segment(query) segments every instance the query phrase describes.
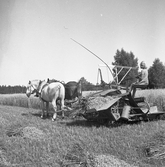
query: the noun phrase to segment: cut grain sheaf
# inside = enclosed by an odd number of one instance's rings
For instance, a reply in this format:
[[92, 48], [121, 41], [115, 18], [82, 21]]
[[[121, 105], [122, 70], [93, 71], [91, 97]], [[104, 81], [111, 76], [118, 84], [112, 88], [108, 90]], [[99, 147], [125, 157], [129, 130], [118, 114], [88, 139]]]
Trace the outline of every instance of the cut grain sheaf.
[[114, 97], [108, 96], [104, 97], [100, 96], [96, 97], [92, 97], [88, 98], [88, 100], [86, 104], [87, 108], [87, 110], [95, 108], [96, 110], [100, 108], [111, 101], [113, 98]]
[[86, 150], [81, 147], [78, 143], [75, 143], [68, 151], [66, 155], [65, 155], [63, 160], [62, 161], [61, 166], [66, 167], [137, 167], [137, 166], [129, 164], [126, 162], [112, 155], [95, 155], [90, 153]]
[[38, 129], [35, 127], [27, 127], [23, 128], [22, 132], [23, 130], [23, 137], [33, 139], [41, 139], [45, 138], [45, 135], [42, 130]]
[[130, 164], [129, 164], [126, 162], [122, 160], [115, 157], [116, 156], [108, 155], [99, 155], [95, 157], [95, 167], [138, 167]]
[[28, 127], [16, 126], [12, 126], [14, 127], [10, 127], [9, 130], [8, 128], [6, 132], [7, 136], [11, 137], [15, 136], [20, 137], [32, 139], [37, 140], [46, 138], [45, 137], [45, 135], [43, 131], [35, 127], [32, 127], [28, 126], [30, 127], [26, 126]]

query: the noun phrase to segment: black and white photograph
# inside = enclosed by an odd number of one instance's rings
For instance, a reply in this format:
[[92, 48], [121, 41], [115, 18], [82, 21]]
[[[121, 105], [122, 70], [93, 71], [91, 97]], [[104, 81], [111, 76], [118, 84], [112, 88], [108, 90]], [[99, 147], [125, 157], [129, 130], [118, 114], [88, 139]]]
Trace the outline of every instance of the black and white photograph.
[[165, 162], [165, 39], [165, 0], [159, 0], [0, 0], [0, 133], [0, 166], [5, 167], [119, 167], [165, 167]]

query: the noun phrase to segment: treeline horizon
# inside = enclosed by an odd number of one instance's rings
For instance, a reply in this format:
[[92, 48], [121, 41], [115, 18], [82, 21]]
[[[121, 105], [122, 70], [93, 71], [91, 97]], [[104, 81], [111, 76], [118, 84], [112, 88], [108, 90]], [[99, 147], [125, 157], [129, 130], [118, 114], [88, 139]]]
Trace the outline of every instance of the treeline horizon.
[[7, 85], [9, 86], [4, 85], [0, 85], [0, 94], [10, 94], [21, 93], [25, 93], [26, 91], [26, 87], [25, 86], [15, 85], [17, 86], [13, 86]]
[[[9, 86], [4, 85], [0, 85], [0, 94], [11, 94], [22, 93], [26, 93], [26, 86], [21, 86], [19, 85], [13, 86], [7, 85]], [[98, 90], [98, 86], [96, 88], [96, 85], [92, 84], [91, 83], [86, 81], [86, 83], [83, 83], [82, 90], [83, 91]], [[99, 88], [100, 90], [101, 88], [101, 87]]]

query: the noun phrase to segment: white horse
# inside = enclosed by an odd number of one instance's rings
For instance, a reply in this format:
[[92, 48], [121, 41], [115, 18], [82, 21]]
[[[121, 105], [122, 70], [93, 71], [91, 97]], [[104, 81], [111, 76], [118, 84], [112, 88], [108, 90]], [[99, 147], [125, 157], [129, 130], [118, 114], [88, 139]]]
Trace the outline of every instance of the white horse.
[[49, 104], [50, 101], [53, 107], [54, 111], [54, 112], [52, 120], [53, 122], [56, 119], [57, 115], [57, 107], [56, 102], [58, 98], [60, 101], [61, 108], [62, 112], [62, 118], [64, 118], [64, 105], [65, 93], [65, 89], [63, 85], [59, 82], [54, 82], [49, 84], [45, 81], [38, 80], [29, 81], [29, 82], [27, 86], [26, 93], [27, 97], [30, 97], [30, 95], [35, 93], [38, 94], [41, 101], [42, 107], [42, 111], [41, 118], [44, 118], [44, 102], [46, 102], [46, 115], [48, 114]]

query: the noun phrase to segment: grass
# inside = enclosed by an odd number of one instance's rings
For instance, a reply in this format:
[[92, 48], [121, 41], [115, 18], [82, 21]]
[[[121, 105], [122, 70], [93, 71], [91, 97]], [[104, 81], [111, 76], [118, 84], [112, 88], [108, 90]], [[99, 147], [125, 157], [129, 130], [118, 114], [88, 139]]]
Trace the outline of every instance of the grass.
[[[40, 110], [38, 110], [39, 106], [39, 101], [35, 97], [30, 98], [31, 104], [30, 108], [28, 108], [28, 98], [24, 95], [1, 95], [0, 98], [1, 103], [0, 108], [0, 166], [22, 166], [26, 167], [31, 166], [35, 167], [42, 166], [40, 167], [54, 166], [58, 167], [66, 166], [70, 163], [82, 163], [82, 166], [89, 166], [96, 155], [112, 155], [131, 164], [143, 167], [161, 167], [165, 166], [164, 159], [154, 159], [146, 154], [146, 151], [150, 144], [157, 144], [157, 141], [165, 142], [165, 133], [161, 133], [164, 131], [165, 123], [163, 120], [137, 124], [133, 125], [126, 125], [115, 127], [98, 126], [97, 124], [93, 124], [83, 119], [71, 119], [67, 118], [61, 121], [60, 116], [57, 121], [52, 123], [51, 119], [40, 120]], [[146, 91], [138, 91], [137, 96], [145, 95], [145, 96], [151, 103], [160, 105], [158, 107], [163, 110], [164, 104], [164, 90], [148, 90]]]
[[[161, 121], [155, 122], [143, 123], [135, 125], [129, 125], [118, 127], [113, 128], [103, 127], [105, 126], [98, 127], [87, 122], [83, 120], [58, 120], [57, 122], [53, 122], [49, 119], [45, 120], [42, 120], [37, 116], [38, 110], [30, 110], [30, 114], [27, 109], [23, 109], [18, 107], [9, 107], [1, 106], [0, 109], [3, 119], [7, 120], [7, 124], [0, 125], [1, 130], [0, 139], [0, 150], [2, 150], [7, 162], [10, 162], [10, 164], [27, 164], [29, 163], [33, 166], [50, 166], [56, 164], [55, 166], [60, 166], [61, 162], [65, 162], [65, 158], [69, 151], [71, 152], [76, 144], [84, 153], [82, 154], [97, 155], [103, 154], [108, 155], [113, 155], [129, 163], [144, 166], [155, 166], [146, 161], [148, 160], [144, 153], [145, 148], [147, 145], [147, 141], [150, 141], [154, 134], [161, 132], [164, 128], [165, 124]], [[44, 134], [45, 138], [28, 138], [24, 136], [20, 133], [21, 129], [26, 127], [34, 127], [41, 131]], [[11, 134], [13, 131], [13, 137]]]

